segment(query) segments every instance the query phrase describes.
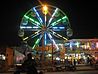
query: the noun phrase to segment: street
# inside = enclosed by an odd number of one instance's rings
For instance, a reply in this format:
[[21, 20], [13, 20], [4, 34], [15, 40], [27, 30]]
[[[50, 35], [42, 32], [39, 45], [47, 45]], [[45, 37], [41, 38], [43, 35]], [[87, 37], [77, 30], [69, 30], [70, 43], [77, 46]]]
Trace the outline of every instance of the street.
[[[75, 72], [71, 71], [68, 71], [64, 72], [47, 72], [43, 74], [98, 74], [98, 71], [73, 71]], [[14, 74], [12, 73], [0, 73], [1, 74]], [[26, 73], [22, 73], [20, 74], [24, 74]]]
[[54, 72], [44, 73], [47, 74], [98, 74], [98, 71], [78, 71], [74, 72]]

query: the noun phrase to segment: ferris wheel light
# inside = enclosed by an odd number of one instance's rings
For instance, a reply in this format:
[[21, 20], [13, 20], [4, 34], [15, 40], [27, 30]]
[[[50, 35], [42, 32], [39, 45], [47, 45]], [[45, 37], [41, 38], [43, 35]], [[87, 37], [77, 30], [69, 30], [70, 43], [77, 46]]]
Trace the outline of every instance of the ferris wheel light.
[[[45, 4], [44, 5], [42, 4], [38, 6], [36, 6], [32, 8], [27, 12], [25, 14], [22, 19], [21, 23], [20, 24], [19, 37], [21, 37], [23, 41], [23, 42], [27, 42], [29, 46], [33, 48], [31, 49], [35, 49], [33, 50], [38, 49], [36, 48], [41, 46], [39, 45], [46, 46], [51, 43], [52, 43], [54, 47], [53, 46], [54, 51], [60, 51], [60, 49], [58, 45], [55, 40], [57, 38], [58, 40], [62, 40], [60, 39], [64, 40], [64, 42], [68, 40], [66, 37], [67, 37], [67, 32], [66, 35], [62, 35], [66, 33], [62, 33], [65, 32], [63, 31], [68, 32], [68, 38], [71, 34], [72, 36], [72, 30], [68, 28], [70, 28], [70, 24], [68, 18], [64, 12], [58, 8], [54, 6]], [[72, 45], [69, 46], [72, 48]]]
[[27, 37], [22, 40], [25, 40], [29, 38], [30, 37]]
[[49, 8], [45, 5], [43, 8], [44, 11], [47, 11], [48, 9]]
[[45, 4], [43, 7], [43, 13], [46, 15], [48, 12], [48, 8]]

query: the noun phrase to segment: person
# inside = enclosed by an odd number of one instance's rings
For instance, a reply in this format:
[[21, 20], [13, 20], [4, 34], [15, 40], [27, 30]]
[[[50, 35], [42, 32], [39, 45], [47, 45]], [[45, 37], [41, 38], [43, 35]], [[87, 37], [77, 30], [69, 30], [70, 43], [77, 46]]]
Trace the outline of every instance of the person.
[[32, 60], [32, 54], [30, 52], [28, 55], [27, 53], [27, 58], [22, 65], [24, 72], [25, 70], [27, 74], [38, 74], [37, 70], [35, 66], [35, 62], [33, 58]]
[[69, 58], [65, 59], [65, 70], [67, 70], [69, 65], [69, 63], [68, 59]]
[[73, 63], [74, 67], [76, 67], [76, 60], [74, 58]]
[[44, 74], [41, 70], [39, 73], [40, 74]]
[[87, 56], [87, 64], [89, 64], [89, 56]]

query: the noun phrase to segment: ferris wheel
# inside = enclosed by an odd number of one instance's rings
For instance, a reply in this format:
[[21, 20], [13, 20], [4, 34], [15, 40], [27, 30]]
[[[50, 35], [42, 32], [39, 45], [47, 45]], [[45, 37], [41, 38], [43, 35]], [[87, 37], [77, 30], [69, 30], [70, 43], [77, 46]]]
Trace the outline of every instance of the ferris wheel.
[[27, 12], [26, 13], [23, 17], [20, 24], [19, 36], [23, 39], [22, 40], [27, 42], [30, 47], [31, 45], [32, 49], [35, 49], [36, 46], [41, 45], [43, 44], [42, 41], [44, 42], [44, 45], [46, 45], [50, 42], [52, 42], [56, 48], [57, 52], [59, 49], [59, 48], [56, 41], [56, 40], [60, 39], [58, 40], [68, 40], [66, 39], [70, 36], [72, 36], [72, 32], [69, 20], [67, 16], [63, 11], [58, 8], [54, 6], [48, 5], [38, 5], [40, 6], [36, 6], [32, 8]]

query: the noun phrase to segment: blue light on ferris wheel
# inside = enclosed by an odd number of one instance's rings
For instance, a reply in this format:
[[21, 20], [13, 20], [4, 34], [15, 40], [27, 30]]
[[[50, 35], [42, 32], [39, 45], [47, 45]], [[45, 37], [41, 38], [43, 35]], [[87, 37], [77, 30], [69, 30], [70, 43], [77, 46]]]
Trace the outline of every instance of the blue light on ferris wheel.
[[52, 27], [54, 31], [60, 31], [65, 29], [65, 27]]
[[45, 40], [43, 41], [45, 41], [44, 43], [46, 46], [47, 41], [46, 43], [46, 32], [44, 35]]
[[37, 29], [39, 27], [35, 26], [33, 28]]
[[65, 29], [65, 27], [59, 27], [59, 29]]
[[39, 22], [42, 24], [43, 22], [39, 14], [35, 8], [35, 6], [33, 9], [38, 17]]

